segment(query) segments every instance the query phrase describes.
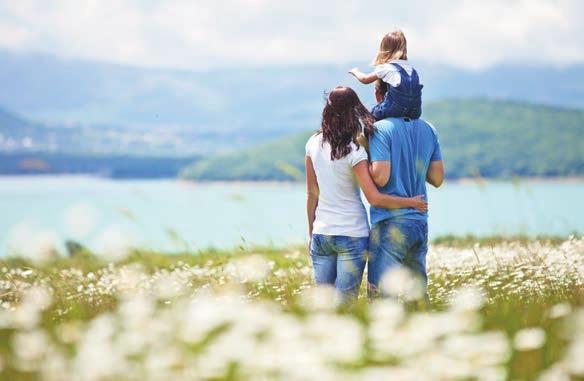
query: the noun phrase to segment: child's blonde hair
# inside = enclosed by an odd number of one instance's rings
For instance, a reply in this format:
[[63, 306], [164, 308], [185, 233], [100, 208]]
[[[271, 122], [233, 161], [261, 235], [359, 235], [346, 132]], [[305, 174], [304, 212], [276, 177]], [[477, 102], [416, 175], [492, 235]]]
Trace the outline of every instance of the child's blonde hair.
[[379, 50], [372, 64], [374, 66], [386, 63], [392, 60], [399, 59], [407, 60], [407, 43], [405, 35], [401, 30], [398, 29], [394, 31], [386, 34], [382, 39]]

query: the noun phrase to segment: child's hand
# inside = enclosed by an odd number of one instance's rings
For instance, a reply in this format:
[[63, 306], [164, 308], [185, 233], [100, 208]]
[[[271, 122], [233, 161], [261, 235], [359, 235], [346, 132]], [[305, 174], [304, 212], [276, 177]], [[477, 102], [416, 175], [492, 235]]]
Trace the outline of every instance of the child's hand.
[[428, 204], [426, 200], [424, 200], [424, 195], [418, 195], [410, 198], [412, 205], [411, 207], [414, 208], [423, 213], [426, 213], [428, 210]]
[[348, 73], [356, 77], [358, 77], [358, 75], [360, 72], [360, 70], [356, 67], [355, 67], [350, 70], [349, 71]]
[[357, 80], [364, 84], [369, 84], [375, 82], [378, 78], [376, 73], [375, 72], [369, 73], [371, 74], [366, 74], [362, 72], [356, 67], [349, 71], [350, 74], [354, 76]]

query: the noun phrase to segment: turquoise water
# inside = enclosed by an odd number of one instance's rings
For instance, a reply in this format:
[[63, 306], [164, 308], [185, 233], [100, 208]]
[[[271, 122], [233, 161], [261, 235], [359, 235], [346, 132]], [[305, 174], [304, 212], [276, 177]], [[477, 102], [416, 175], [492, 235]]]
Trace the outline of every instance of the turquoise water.
[[[232, 247], [237, 245], [266, 244], [282, 245], [301, 242], [305, 239], [305, 193], [303, 184], [237, 184], [197, 184], [168, 180], [114, 181], [100, 178], [68, 177], [0, 177], [0, 254], [5, 253], [8, 245], [19, 239], [23, 241], [22, 232], [40, 233], [60, 239], [74, 238], [90, 246], [98, 244], [103, 237], [110, 237], [114, 231], [135, 245], [168, 250], [179, 250], [183, 248]], [[584, 232], [584, 204], [580, 199], [584, 192], [584, 182], [523, 182], [518, 185], [506, 182], [493, 182], [482, 185], [476, 184], [449, 183], [430, 193], [430, 235], [434, 237], [447, 234], [460, 235], [470, 233], [478, 235], [503, 234], [568, 234], [575, 231]]]

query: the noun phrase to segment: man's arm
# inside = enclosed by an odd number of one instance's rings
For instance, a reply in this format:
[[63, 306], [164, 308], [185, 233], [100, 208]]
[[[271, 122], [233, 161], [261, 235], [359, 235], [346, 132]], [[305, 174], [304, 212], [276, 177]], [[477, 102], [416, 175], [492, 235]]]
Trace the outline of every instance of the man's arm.
[[434, 134], [434, 150], [430, 159], [428, 170], [426, 176], [426, 181], [432, 185], [437, 188], [441, 186], [443, 182], [445, 173], [440, 144], [436, 130], [431, 125], [432, 131]]
[[388, 161], [373, 161], [370, 165], [370, 173], [372, 178], [377, 186], [381, 187], [385, 186], [388, 182], [390, 177], [391, 171], [391, 163]]
[[444, 178], [444, 165], [442, 160], [438, 160], [430, 162], [426, 177], [426, 181], [432, 185], [437, 188], [441, 186], [443, 182]]

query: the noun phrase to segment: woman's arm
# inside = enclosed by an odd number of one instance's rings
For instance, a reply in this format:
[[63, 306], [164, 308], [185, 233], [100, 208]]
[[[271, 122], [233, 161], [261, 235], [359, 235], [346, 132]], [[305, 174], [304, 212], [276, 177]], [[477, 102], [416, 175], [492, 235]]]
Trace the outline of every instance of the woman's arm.
[[316, 176], [311, 158], [307, 155], [305, 158], [306, 175], [307, 197], [307, 204], [306, 206], [307, 210], [308, 226], [309, 240], [312, 237], [313, 225], [315, 218], [315, 212], [318, 204], [319, 194], [319, 188]]
[[369, 84], [375, 82], [378, 78], [377, 74], [375, 72], [367, 74], [363, 73], [359, 69], [355, 67], [349, 71], [349, 73], [356, 77], [361, 83], [365, 84]]
[[354, 166], [353, 170], [356, 176], [357, 180], [369, 203], [373, 206], [389, 209], [414, 208], [424, 213], [428, 211], [428, 203], [423, 199], [423, 195], [408, 198], [383, 194], [379, 192], [373, 181], [369, 172], [368, 162], [364, 160]]

